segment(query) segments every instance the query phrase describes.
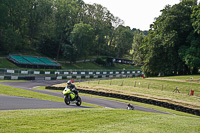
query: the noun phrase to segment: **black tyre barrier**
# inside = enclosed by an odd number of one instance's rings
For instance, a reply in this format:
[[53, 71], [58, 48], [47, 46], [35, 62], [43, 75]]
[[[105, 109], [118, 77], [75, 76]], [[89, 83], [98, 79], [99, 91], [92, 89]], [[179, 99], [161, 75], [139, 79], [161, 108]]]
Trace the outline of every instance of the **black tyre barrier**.
[[3, 76], [3, 79], [6, 80], [35, 80], [35, 76]]
[[[170, 103], [158, 101], [150, 99], [136, 97], [134, 96], [125, 95], [121, 94], [109, 93], [96, 91], [90, 90], [78, 89], [79, 92], [84, 93], [96, 95], [109, 97], [121, 99], [126, 100], [134, 101], [144, 103], [150, 104], [163, 107], [165, 108], [172, 109], [174, 110], [183, 112], [188, 113], [195, 115], [200, 116], [200, 110], [198, 109], [194, 109], [178, 105], [177, 105]], [[58, 87], [46, 86], [46, 89], [61, 90], [62, 90], [66, 87]]]
[[21, 78], [25, 79], [23, 80], [35, 80], [35, 76], [26, 76]]
[[11, 76], [4, 76], [4, 80], [11, 80]]

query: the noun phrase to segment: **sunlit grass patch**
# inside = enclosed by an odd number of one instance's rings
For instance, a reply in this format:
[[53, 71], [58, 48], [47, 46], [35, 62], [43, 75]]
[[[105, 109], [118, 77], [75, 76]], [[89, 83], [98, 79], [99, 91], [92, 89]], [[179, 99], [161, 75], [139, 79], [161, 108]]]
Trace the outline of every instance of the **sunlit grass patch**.
[[49, 110], [45, 109], [46, 110], [28, 110], [6, 111], [0, 111], [0, 124], [1, 122], [0, 132], [135, 132], [139, 133], [154, 132], [162, 132], [185, 133], [189, 132], [198, 133], [200, 130], [200, 121], [198, 118], [186, 117], [172, 115], [168, 115], [135, 111], [115, 109], [53, 109]]
[[[198, 83], [193, 83], [191, 84], [187, 82], [183, 82], [167, 81], [154, 79], [130, 78], [125, 78], [123, 79], [119, 79], [101, 80], [82, 82], [75, 82], [77, 88], [86, 89], [97, 91], [101, 91], [111, 93], [122, 94], [134, 96], [143, 98], [156, 100], [166, 102], [196, 109], [200, 109], [200, 97], [199, 99], [200, 93], [200, 84]], [[193, 96], [187, 95], [190, 94], [190, 89], [188, 88], [194, 88], [195, 95]], [[55, 85], [58, 87], [63, 87], [67, 85], [63, 83], [64, 84]], [[178, 88], [179, 92], [174, 89]]]

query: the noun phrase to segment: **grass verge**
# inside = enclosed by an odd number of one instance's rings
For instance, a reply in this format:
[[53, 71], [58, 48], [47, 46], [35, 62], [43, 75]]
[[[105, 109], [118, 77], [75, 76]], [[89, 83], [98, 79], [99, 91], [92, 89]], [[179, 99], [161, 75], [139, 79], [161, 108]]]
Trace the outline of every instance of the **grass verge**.
[[17, 66], [6, 59], [0, 59], [0, 68], [11, 68], [18, 69], [20, 67], [17, 67]]
[[[173, 132], [174, 133], [196, 133], [200, 132], [200, 119], [197, 117], [180, 116], [176, 115], [170, 115], [150, 113], [145, 112], [115, 109], [44, 109], [40, 110], [24, 110], [4, 111], [0, 111], [0, 132], [4, 133], [5, 132], [96, 132], [122, 132], [126, 133], [128, 132], [147, 133], [152, 132], [169, 133]], [[16, 92], [17, 93], [28, 93], [30, 96], [30, 92], [19, 92], [23, 89], [18, 90], [18, 88], [4, 86], [0, 86], [0, 93], [12, 94]], [[12, 92], [5, 91], [1, 91], [3, 87], [9, 90], [10, 88]], [[39, 87], [40, 89], [44, 89], [44, 87]]]
[[[169, 86], [173, 87], [190, 84], [191, 83], [184, 82], [170, 81], [166, 81], [154, 79], [150, 79], [132, 78], [127, 78], [125, 79], [117, 79], [96, 81], [84, 82], [77, 82], [75, 83], [78, 88], [86, 89], [91, 90], [107, 92], [112, 93], [130, 95], [138, 97], [156, 100], [171, 103], [178, 105], [195, 109], [200, 109], [200, 98], [198, 93], [200, 90], [200, 84], [198, 83], [192, 83], [190, 87], [195, 88], [195, 93], [197, 93], [197, 94], [193, 96], [187, 95], [189, 94], [184, 93], [184, 89], [180, 89], [180, 93], [175, 93]], [[161, 87], [164, 83], [168, 84], [168, 87], [162, 90]], [[65, 84], [59, 84], [61, 85], [56, 85], [56, 87], [63, 87], [67, 85]], [[141, 85], [146, 82], [147, 82], [146, 87]], [[148, 83], [151, 84], [151, 88], [148, 89]], [[136, 81], [137, 85], [135, 86], [134, 82], [135, 83]]]
[[200, 119], [196, 118], [181, 116], [169, 115], [150, 113], [138, 111], [123, 110], [117, 109], [52, 109], [50, 110], [47, 109], [43, 110], [27, 110], [5, 111], [0, 111], [0, 121], [1, 125], [0, 128], [0, 132], [4, 133], [5, 132], [77, 132], [89, 132], [94, 133], [99, 132], [114, 132], [112, 133], [120, 132], [125, 133], [129, 132], [146, 133], [152, 132], [161, 133], [188, 133], [188, 132], [192, 133], [196, 133], [200, 132]]
[[[16, 88], [3, 85], [0, 85], [0, 95], [7, 95], [14, 96], [25, 97], [39, 99], [53, 101], [60, 102], [64, 102], [63, 98], [58, 97], [45, 94], [40, 93], [27, 90]], [[85, 106], [100, 108], [102, 107], [86, 103], [83, 102], [82, 105]]]
[[[142, 103], [133, 101], [126, 100], [114, 98], [108, 97], [106, 97], [94, 95], [82, 93], [79, 93], [80, 96], [84, 96], [98, 98], [110, 100], [122, 102], [127, 103], [127, 104], [130, 103], [134, 105], [136, 105], [144, 107], [153, 109], [169, 113], [183, 116], [194, 117], [200, 118], [200, 116], [198, 116], [182, 112], [178, 111], [165, 108], [158, 106], [156, 106], [149, 104]], [[44, 88], [46, 87], [45, 86], [40, 86], [42, 87], [35, 87], [34, 89], [48, 90]], [[50, 90], [48, 91], [63, 92], [60, 90]]]

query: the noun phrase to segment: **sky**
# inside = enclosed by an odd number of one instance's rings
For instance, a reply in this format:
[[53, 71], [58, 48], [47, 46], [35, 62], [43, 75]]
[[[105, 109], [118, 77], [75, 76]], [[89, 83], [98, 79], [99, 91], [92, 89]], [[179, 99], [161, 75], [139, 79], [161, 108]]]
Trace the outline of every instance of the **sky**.
[[[134, 28], [142, 30], [149, 30], [150, 24], [154, 24], [152, 23], [154, 22], [156, 17], [159, 17], [161, 14], [160, 10], [164, 9], [167, 4], [168, 6], [168, 4], [172, 6], [176, 4], [180, 3], [180, 0], [82, 0], [86, 3], [89, 4], [98, 3], [96, 4], [101, 4], [102, 6], [107, 8], [115, 17], [119, 17], [120, 19], [124, 21], [124, 26], [129, 26], [131, 29]], [[199, 3], [200, 0], [198, 0]]]

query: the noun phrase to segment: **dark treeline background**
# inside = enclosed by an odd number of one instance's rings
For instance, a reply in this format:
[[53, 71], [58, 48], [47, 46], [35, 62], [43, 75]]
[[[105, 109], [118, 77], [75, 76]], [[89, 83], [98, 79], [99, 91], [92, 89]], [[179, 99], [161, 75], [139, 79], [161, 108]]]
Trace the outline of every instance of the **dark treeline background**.
[[119, 58], [128, 53], [132, 49], [133, 33], [136, 29], [131, 29], [128, 27], [123, 26], [123, 21], [117, 17], [113, 16], [106, 8], [100, 5], [96, 4], [92, 5], [86, 4], [81, 0], [0, 0], [0, 8], [1, 16], [0, 27], [1, 35], [0, 39], [1, 43], [0, 47], [0, 51], [6, 53], [4, 54], [13, 53], [34, 50], [52, 58], [63, 58], [68, 60], [75, 61], [79, 57], [85, 58], [90, 55], [104, 55], [117, 57]]
[[143, 64], [143, 70], [146, 75], [156, 75], [160, 73], [165, 75], [180, 74], [187, 74], [196, 73], [200, 67], [200, 7], [196, 0], [183, 0], [178, 4], [172, 6], [168, 5], [163, 9], [161, 10], [162, 14], [156, 18], [154, 23], [150, 25], [149, 31], [142, 31], [132, 28], [123, 26], [123, 20], [115, 16], [106, 8], [98, 4], [85, 4], [83, 0], [0, 0], [0, 53], [5, 55], [11, 53], [21, 53], [29, 51], [35, 51], [44, 55], [52, 58], [69, 60], [73, 62], [80, 58], [85, 59], [89, 56], [109, 56], [117, 58], [121, 58], [127, 55], [131, 56], [133, 60], [136, 64]]

